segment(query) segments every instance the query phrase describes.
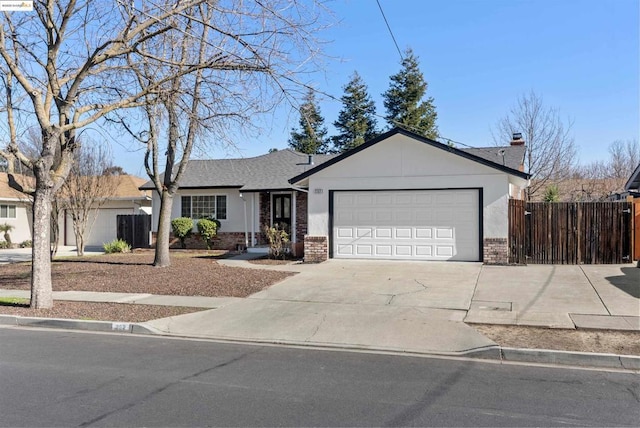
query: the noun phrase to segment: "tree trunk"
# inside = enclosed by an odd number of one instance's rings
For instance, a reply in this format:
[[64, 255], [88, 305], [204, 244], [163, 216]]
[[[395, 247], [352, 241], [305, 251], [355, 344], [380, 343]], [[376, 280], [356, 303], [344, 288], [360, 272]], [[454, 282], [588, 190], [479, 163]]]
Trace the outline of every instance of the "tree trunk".
[[171, 216], [173, 201], [173, 194], [166, 190], [163, 190], [161, 198], [158, 227], [156, 239], [155, 259], [153, 265], [157, 267], [167, 267], [171, 264], [169, 251], [171, 224]]
[[81, 258], [84, 254], [84, 246], [85, 248], [84, 241], [84, 234], [78, 231], [75, 231], [75, 236], [76, 244], [77, 250], [76, 248], [77, 256]]
[[36, 186], [33, 205], [33, 235], [31, 289], [31, 296], [30, 307], [37, 309], [44, 309], [53, 307], [51, 271], [50, 244], [50, 220], [51, 206], [53, 193], [51, 188], [43, 186]]

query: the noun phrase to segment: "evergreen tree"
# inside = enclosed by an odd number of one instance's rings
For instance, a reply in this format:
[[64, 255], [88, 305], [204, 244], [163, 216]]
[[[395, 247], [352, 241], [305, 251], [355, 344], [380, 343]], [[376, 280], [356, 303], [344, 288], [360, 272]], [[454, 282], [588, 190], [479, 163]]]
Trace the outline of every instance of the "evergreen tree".
[[437, 114], [433, 98], [429, 97], [424, 100], [428, 85], [419, 67], [418, 59], [411, 49], [406, 49], [405, 56], [401, 63], [402, 68], [399, 72], [391, 77], [390, 87], [383, 95], [385, 108], [387, 113], [385, 117], [392, 128], [397, 126], [422, 135], [428, 138], [434, 139], [438, 137], [438, 129], [436, 124]]
[[299, 125], [300, 131], [292, 128], [291, 137], [289, 140], [289, 146], [293, 149], [300, 152], [310, 154], [327, 153], [327, 138], [326, 140], [327, 129], [323, 126], [324, 120], [320, 112], [320, 108], [317, 104], [314, 91], [310, 89], [299, 109], [300, 115]]
[[377, 123], [375, 117], [375, 105], [368, 93], [367, 87], [359, 74], [355, 71], [349, 82], [344, 88], [344, 94], [341, 98], [343, 106], [334, 125], [340, 133], [332, 138], [333, 145], [336, 152], [343, 152], [358, 146], [367, 141], [377, 136], [378, 132], [376, 128]]

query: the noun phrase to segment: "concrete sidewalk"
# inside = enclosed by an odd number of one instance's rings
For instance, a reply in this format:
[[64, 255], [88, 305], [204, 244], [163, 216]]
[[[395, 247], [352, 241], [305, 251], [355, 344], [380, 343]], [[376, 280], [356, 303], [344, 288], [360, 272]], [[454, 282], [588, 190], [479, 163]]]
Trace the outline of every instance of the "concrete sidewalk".
[[[11, 249], [0, 249], [0, 265], [4, 264], [20, 262], [32, 261], [32, 248], [13, 248]], [[56, 254], [56, 258], [71, 257], [77, 257], [77, 246], [59, 246]], [[85, 247], [84, 256], [88, 256], [104, 254], [104, 249], [97, 247]]]

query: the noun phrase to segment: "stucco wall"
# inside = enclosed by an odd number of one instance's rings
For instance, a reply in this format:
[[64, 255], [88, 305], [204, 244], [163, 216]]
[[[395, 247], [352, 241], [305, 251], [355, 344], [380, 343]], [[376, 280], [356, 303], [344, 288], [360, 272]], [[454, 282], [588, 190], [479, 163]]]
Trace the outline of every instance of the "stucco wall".
[[[89, 234], [85, 236], [85, 245], [90, 246], [100, 246], [117, 238], [117, 215], [142, 214], [148, 214], [149, 207], [141, 207], [141, 201], [125, 200], [111, 200], [102, 205], [97, 213], [95, 211], [91, 212], [88, 226], [92, 226]], [[59, 245], [75, 245], [75, 237], [71, 213], [67, 210], [65, 219], [65, 210], [62, 211], [58, 220], [59, 230]]]
[[[5, 205], [16, 205], [16, 218], [0, 218], [0, 224], [6, 223], [15, 227], [9, 232], [11, 240], [13, 244], [19, 244], [24, 241], [32, 239], [32, 214], [30, 208], [27, 208], [28, 205], [22, 202], [16, 201], [12, 201], [0, 200], [0, 204]], [[0, 241], [4, 241], [3, 234], [0, 234]]]
[[402, 135], [395, 135], [317, 173], [309, 178], [309, 235], [328, 235], [329, 190], [424, 189], [482, 188], [484, 238], [506, 238], [508, 233], [508, 201], [510, 188], [508, 175], [494, 169], [414, 140]]

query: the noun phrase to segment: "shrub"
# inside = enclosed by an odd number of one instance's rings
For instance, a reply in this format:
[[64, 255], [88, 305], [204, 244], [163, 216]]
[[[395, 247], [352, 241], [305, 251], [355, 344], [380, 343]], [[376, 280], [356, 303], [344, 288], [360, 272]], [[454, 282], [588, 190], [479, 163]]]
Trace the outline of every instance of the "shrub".
[[21, 243], [20, 244], [20, 248], [31, 248], [32, 246], [32, 240], [26, 240]]
[[131, 251], [130, 245], [125, 241], [121, 239], [117, 239], [107, 243], [103, 244], [103, 248], [106, 254], [119, 253], [127, 253]]
[[559, 197], [559, 190], [557, 185], [553, 184], [546, 188], [544, 196], [544, 202], [558, 202], [560, 198]]
[[9, 234], [10, 231], [14, 229], [14, 226], [9, 224], [5, 222], [4, 224], [0, 225], [0, 232], [4, 233], [4, 239], [7, 243], [9, 247], [10, 247], [12, 243], [11, 238]]
[[286, 225], [280, 225], [276, 224], [274, 227], [264, 226], [263, 230], [269, 242], [269, 255], [273, 258], [285, 258], [287, 251], [288, 253], [289, 236], [285, 229]]
[[181, 247], [184, 249], [186, 248], [186, 244], [185, 240], [192, 234], [193, 222], [191, 218], [183, 217], [179, 217], [181, 218], [176, 218], [171, 221], [172, 230], [174, 235], [179, 238], [181, 243]]
[[218, 225], [215, 220], [205, 219], [198, 220], [197, 224], [197, 228], [202, 238], [205, 242], [207, 246], [207, 249], [211, 249], [210, 242], [212, 238], [216, 236]]
[[0, 249], [6, 249], [10, 248], [10, 244], [8, 242], [4, 241], [0, 241]]

